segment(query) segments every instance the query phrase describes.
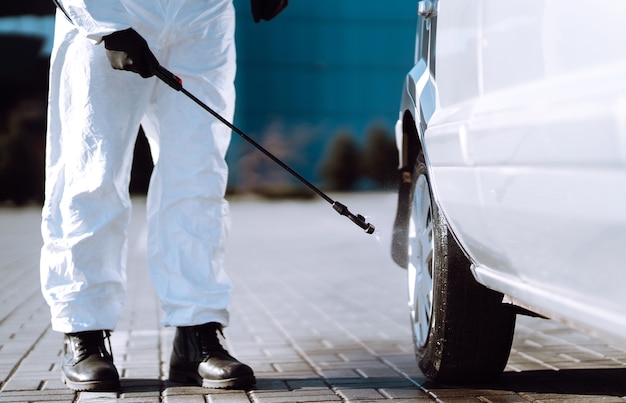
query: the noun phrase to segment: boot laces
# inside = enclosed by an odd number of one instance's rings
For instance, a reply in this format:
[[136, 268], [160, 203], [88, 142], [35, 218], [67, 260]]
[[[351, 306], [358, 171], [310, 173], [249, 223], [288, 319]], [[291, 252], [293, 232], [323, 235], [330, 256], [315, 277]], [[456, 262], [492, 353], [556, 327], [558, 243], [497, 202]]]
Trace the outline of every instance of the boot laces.
[[[113, 353], [110, 339], [111, 333], [108, 329], [103, 331], [94, 331], [73, 333], [69, 334], [74, 341], [74, 347], [77, 361], [79, 362], [93, 354], [97, 354], [103, 357], [110, 357], [113, 361]], [[104, 341], [106, 339], [108, 346], [108, 352]]]
[[227, 353], [219, 341], [218, 334], [225, 338], [224, 333], [223, 335], [222, 327], [218, 325], [209, 324], [204, 326], [197, 328], [196, 332], [196, 336], [198, 340], [202, 356], [206, 357], [206, 356], [217, 353]]

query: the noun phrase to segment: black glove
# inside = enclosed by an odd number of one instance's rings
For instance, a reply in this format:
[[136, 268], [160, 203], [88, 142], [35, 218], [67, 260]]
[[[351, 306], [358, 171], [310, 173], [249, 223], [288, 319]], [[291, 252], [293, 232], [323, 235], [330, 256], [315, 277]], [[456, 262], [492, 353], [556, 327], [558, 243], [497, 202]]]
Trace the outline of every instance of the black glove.
[[288, 4], [288, 0], [251, 0], [252, 16], [253, 14], [254, 21], [258, 23], [262, 19], [268, 21], [272, 19], [278, 15]]
[[107, 56], [111, 65], [114, 69], [130, 71], [140, 74], [144, 79], [154, 75], [159, 64], [156, 58], [149, 48], [144, 38], [131, 28], [124, 30], [115, 32], [103, 38]]

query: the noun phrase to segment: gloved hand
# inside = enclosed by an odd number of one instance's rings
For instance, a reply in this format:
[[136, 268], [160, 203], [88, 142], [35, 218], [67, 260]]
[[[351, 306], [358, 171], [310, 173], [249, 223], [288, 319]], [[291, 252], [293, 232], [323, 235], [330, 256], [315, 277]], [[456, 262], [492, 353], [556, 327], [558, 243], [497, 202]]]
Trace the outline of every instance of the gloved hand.
[[130, 71], [140, 74], [144, 79], [154, 75], [159, 64], [156, 58], [149, 48], [144, 38], [131, 28], [124, 30], [115, 32], [103, 38], [107, 56], [111, 65], [114, 69]]
[[268, 21], [272, 19], [278, 15], [288, 4], [288, 0], [251, 0], [252, 16], [253, 14], [254, 21], [258, 23], [262, 19]]

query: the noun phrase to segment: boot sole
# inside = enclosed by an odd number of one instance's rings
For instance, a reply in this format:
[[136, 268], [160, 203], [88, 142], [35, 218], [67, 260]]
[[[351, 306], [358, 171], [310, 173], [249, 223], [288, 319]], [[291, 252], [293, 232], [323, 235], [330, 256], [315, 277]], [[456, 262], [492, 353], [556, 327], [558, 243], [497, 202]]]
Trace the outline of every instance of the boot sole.
[[186, 371], [170, 368], [169, 381], [171, 382], [188, 385], [201, 386], [205, 388], [216, 389], [242, 389], [251, 388], [257, 382], [254, 376], [241, 377], [235, 378], [216, 380], [203, 379], [197, 372]]
[[202, 387], [206, 388], [215, 389], [248, 389], [255, 385], [256, 381], [255, 376], [250, 376], [246, 377], [234, 378], [222, 380], [215, 380], [203, 379], [202, 383]]
[[72, 381], [67, 378], [63, 372], [61, 379], [64, 384], [65, 384], [71, 389], [75, 391], [104, 391], [117, 392], [121, 387], [119, 380], [93, 381], [86, 381], [78, 382]]

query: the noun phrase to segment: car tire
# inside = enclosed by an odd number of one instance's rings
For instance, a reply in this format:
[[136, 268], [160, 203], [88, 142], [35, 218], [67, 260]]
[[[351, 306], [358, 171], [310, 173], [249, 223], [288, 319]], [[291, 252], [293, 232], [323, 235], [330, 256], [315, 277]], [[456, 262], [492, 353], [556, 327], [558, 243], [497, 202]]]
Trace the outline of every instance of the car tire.
[[413, 174], [411, 218], [408, 251], [409, 302], [415, 350], [419, 365], [425, 376], [438, 383], [455, 384], [465, 384], [492, 380], [502, 373], [507, 362], [514, 333], [516, 313], [510, 306], [502, 303], [503, 295], [477, 283], [470, 270], [470, 262], [455, 239], [433, 197], [423, 153], [419, 152]]

